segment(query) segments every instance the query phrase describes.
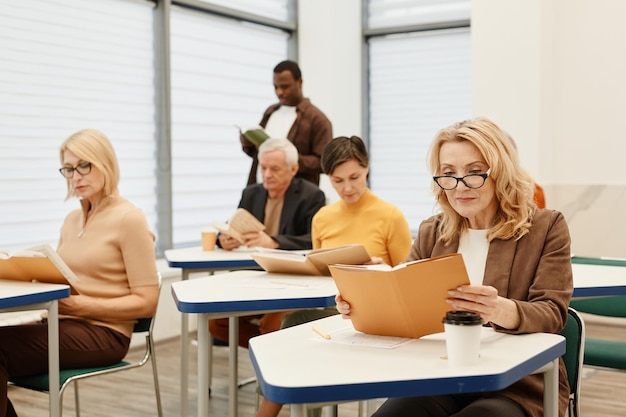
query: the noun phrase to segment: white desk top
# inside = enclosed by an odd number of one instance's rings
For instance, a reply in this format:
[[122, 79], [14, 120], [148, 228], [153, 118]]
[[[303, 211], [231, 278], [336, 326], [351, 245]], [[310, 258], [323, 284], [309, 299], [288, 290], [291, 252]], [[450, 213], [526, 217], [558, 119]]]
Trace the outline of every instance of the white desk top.
[[65, 298], [70, 296], [70, 289], [69, 285], [18, 281], [10, 280], [0, 280], [0, 308], [4, 309], [9, 308], [45, 302]]
[[239, 248], [231, 251], [227, 251], [217, 247], [214, 251], [203, 251], [199, 245], [198, 247], [165, 250], [164, 254], [169, 266], [190, 269], [201, 269], [214, 270], [223, 269], [260, 268], [251, 255], [257, 249], [243, 248]]
[[172, 282], [172, 294], [179, 311], [186, 313], [220, 313], [231, 312], [240, 315], [258, 311], [283, 310], [335, 306], [334, 296], [338, 293], [332, 277], [317, 277], [286, 274], [268, 273], [264, 271], [235, 271], [186, 281]]
[[444, 334], [439, 334], [410, 340], [406, 343], [391, 349], [367, 346], [340, 344], [324, 339], [312, 330], [314, 324], [338, 340], [346, 332], [354, 332], [350, 321], [335, 316], [256, 337], [250, 340], [250, 355], [264, 396], [278, 403], [294, 404], [365, 399], [484, 391], [502, 389], [562, 355], [566, 349], [564, 339], [561, 335], [547, 334], [509, 335], [495, 332], [484, 327], [479, 364], [461, 369], [449, 369], [446, 360], [441, 357], [446, 354]]
[[572, 264], [574, 287], [573, 297], [598, 296], [626, 295], [626, 267], [607, 265], [584, 264], [574, 263]]

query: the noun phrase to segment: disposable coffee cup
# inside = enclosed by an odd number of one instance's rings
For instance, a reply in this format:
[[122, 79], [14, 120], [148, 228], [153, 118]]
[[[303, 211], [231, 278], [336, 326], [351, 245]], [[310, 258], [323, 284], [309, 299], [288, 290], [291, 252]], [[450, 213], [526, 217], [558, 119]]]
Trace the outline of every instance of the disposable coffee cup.
[[445, 332], [448, 364], [451, 367], [462, 367], [474, 365], [478, 362], [479, 357], [482, 320], [479, 314], [467, 311], [449, 311], [443, 320]]
[[217, 231], [212, 228], [206, 228], [201, 231], [201, 235], [202, 249], [204, 251], [212, 251], [215, 249], [217, 237]]

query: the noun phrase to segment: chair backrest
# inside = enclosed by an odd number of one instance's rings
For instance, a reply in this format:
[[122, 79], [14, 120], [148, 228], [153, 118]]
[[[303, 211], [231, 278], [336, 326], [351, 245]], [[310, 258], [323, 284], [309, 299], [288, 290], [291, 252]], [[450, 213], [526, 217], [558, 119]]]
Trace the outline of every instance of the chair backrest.
[[133, 333], [137, 333], [146, 332], [151, 330], [153, 318], [140, 318], [142, 319], [138, 319], [134, 326], [133, 331]]
[[575, 309], [569, 307], [567, 321], [565, 327], [561, 333], [566, 339], [566, 353], [562, 356], [566, 367], [570, 391], [569, 416], [579, 416], [579, 401], [583, 361], [584, 355], [584, 347], [585, 329], [584, 322]]
[[604, 297], [596, 297], [590, 298], [572, 299], [570, 302], [570, 306], [574, 308], [579, 312], [610, 317], [617, 317], [626, 318], [626, 296], [608, 296]]

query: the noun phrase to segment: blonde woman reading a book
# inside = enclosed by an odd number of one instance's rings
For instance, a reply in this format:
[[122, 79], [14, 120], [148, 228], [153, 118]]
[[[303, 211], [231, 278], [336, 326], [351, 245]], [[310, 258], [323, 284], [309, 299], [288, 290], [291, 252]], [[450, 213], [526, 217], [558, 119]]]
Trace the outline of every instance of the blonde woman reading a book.
[[[369, 159], [365, 144], [358, 136], [334, 138], [325, 148], [321, 161], [323, 172], [328, 175], [331, 183], [340, 198], [337, 202], [320, 209], [313, 219], [312, 227], [313, 249], [326, 248], [352, 244], [363, 244], [372, 258], [372, 263], [384, 263], [394, 266], [405, 261], [411, 245], [411, 236], [409, 226], [402, 212], [395, 206], [382, 200], [369, 190], [367, 183], [369, 168]], [[297, 311], [288, 315], [283, 318], [282, 327], [288, 327], [338, 313], [335, 309], [326, 309]], [[256, 417], [276, 417], [283, 405], [263, 399]]]
[[[119, 166], [113, 147], [107, 137], [97, 130], [81, 130], [64, 141], [60, 149], [61, 167], [59, 171], [67, 183], [67, 198], [77, 197], [81, 207], [69, 213], [62, 225], [57, 250], [58, 254], [79, 279], [72, 286], [79, 293], [58, 301], [59, 321], [59, 360], [61, 369], [107, 366], [119, 362], [127, 353], [134, 324], [138, 318], [152, 317], [156, 311], [159, 292], [159, 281], [155, 258], [154, 237], [141, 210], [118, 194]], [[13, 377], [48, 373], [48, 327], [44, 321], [25, 325], [0, 327], [0, 417], [13, 417], [18, 414], [7, 397], [7, 382]]]
[[[471, 283], [451, 290], [447, 301], [451, 310], [464, 310], [478, 313], [484, 323], [498, 332], [521, 334], [538, 332], [559, 333], [565, 325], [570, 298], [573, 290], [569, 230], [563, 215], [556, 210], [538, 209], [533, 199], [534, 181], [520, 166], [516, 151], [502, 129], [486, 118], [476, 118], [456, 123], [437, 132], [431, 147], [428, 164], [433, 175], [432, 189], [441, 212], [422, 222], [407, 260], [411, 261], [455, 253], [462, 253]], [[397, 398], [387, 399], [375, 413], [374, 417], [461, 417], [470, 416], [493, 417], [543, 417], [543, 376], [537, 374], [527, 376], [501, 391], [471, 394]], [[564, 363], [560, 359], [559, 380], [559, 415], [565, 415], [569, 394], [568, 382]], [[337, 295], [337, 309], [347, 318], [350, 313], [349, 301]]]

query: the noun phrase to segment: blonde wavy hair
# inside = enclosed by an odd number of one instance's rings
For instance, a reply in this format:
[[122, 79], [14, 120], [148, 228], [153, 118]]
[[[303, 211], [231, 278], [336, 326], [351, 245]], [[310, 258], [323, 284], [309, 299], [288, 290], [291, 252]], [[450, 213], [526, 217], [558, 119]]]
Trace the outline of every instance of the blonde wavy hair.
[[[506, 240], [512, 238], [518, 239], [528, 233], [536, 206], [533, 200], [534, 190], [534, 182], [530, 176], [519, 164], [516, 150], [506, 133], [490, 120], [484, 117], [479, 117], [458, 122], [440, 130], [435, 136], [429, 152], [429, 166], [434, 175], [441, 175], [439, 171], [440, 161], [440, 149], [444, 143], [469, 141], [477, 148], [490, 168], [489, 179], [495, 181], [495, 197], [498, 202], [498, 209], [494, 221], [487, 234], [488, 240], [499, 239]], [[433, 181], [432, 190], [442, 212], [442, 220], [439, 225], [440, 238], [446, 245], [451, 243], [455, 236], [460, 235], [469, 228], [468, 220], [457, 213], [450, 204], [444, 191]]]
[[[101, 172], [104, 177], [104, 187], [103, 191], [106, 196], [117, 194], [120, 174], [118, 161], [113, 146], [107, 137], [101, 131], [94, 129], [84, 129], [73, 134], [62, 143], [60, 149], [60, 156], [61, 164], [63, 164], [64, 152], [69, 151], [85, 162], [89, 162]], [[76, 195], [71, 181], [67, 178], [67, 191], [66, 200]]]

